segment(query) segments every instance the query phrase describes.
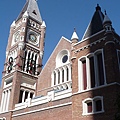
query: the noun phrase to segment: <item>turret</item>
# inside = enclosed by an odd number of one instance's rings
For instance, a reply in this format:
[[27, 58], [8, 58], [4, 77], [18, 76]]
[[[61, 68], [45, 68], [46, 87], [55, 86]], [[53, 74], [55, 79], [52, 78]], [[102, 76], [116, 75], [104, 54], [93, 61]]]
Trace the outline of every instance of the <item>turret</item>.
[[76, 34], [76, 29], [74, 27], [74, 31], [72, 35], [71, 40], [73, 45], [78, 42], [79, 39], [77, 33]]
[[107, 14], [105, 10], [105, 16], [103, 22], [103, 26], [106, 32], [108, 32], [112, 31], [112, 23]]

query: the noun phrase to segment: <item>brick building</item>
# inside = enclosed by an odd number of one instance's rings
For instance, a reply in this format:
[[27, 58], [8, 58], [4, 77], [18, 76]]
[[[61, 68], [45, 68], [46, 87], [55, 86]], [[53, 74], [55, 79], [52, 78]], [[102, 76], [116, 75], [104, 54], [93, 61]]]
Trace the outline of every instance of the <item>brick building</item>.
[[118, 119], [119, 115], [119, 101], [120, 81], [119, 83], [120, 75], [120, 37], [115, 31], [112, 26], [112, 22], [107, 15], [106, 12], [103, 14], [99, 5], [97, 5], [96, 9], [92, 18], [81, 40], [79, 40], [77, 34], [75, 29], [70, 41], [66, 37], [62, 37], [47, 62], [45, 66], [42, 69], [42, 63], [44, 51], [44, 43], [46, 27], [45, 23], [42, 19], [40, 13], [36, 0], [27, 0], [27, 1], [18, 17], [12, 24], [10, 28], [10, 32], [8, 40], [8, 44], [6, 50], [6, 57], [3, 74], [2, 81], [0, 114], [0, 120], [67, 120], [111, 120]]

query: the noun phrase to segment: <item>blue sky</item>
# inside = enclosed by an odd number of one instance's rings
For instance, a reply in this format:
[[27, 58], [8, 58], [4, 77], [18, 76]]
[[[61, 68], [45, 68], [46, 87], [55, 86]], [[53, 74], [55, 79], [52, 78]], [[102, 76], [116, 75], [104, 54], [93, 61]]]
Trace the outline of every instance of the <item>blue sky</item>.
[[[80, 40], [81, 40], [82, 37], [91, 19], [93, 14], [94, 14], [96, 5], [99, 4], [104, 14], [104, 10], [106, 10], [108, 15], [112, 22], [116, 32], [120, 35], [120, 1], [118, 0], [110, 0], [112, 1], [104, 0], [38, 0], [38, 4], [41, 14], [42, 18], [46, 23], [47, 27], [46, 29], [45, 48], [45, 52], [43, 62], [44, 65], [52, 52], [62, 36], [63, 36], [69, 39], [71, 38], [74, 28], [76, 28], [76, 30]], [[15, 20], [22, 9], [26, 1], [27, 0], [1, 0], [0, 7], [0, 42], [1, 40], [0, 49], [0, 56], [1, 54], [0, 61], [0, 80], [2, 76], [3, 67], [5, 59], [5, 52], [9, 34], [9, 30], [11, 23]]]

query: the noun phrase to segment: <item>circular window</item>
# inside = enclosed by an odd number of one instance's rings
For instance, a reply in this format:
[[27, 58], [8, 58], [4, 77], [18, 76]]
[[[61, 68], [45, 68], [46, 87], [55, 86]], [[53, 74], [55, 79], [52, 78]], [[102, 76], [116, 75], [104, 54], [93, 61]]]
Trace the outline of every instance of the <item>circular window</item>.
[[68, 59], [68, 56], [66, 55], [65, 54], [62, 58], [62, 63], [66, 63]]
[[68, 63], [69, 61], [69, 51], [67, 50], [63, 50], [59, 52], [56, 58], [56, 67], [59, 67], [64, 65]]

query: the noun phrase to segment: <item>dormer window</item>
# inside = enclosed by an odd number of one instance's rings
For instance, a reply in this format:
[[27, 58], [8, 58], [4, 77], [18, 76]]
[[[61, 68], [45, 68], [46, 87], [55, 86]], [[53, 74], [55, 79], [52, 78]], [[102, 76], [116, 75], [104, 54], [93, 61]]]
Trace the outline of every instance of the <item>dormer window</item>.
[[37, 15], [36, 11], [34, 9], [32, 13], [36, 15]]

